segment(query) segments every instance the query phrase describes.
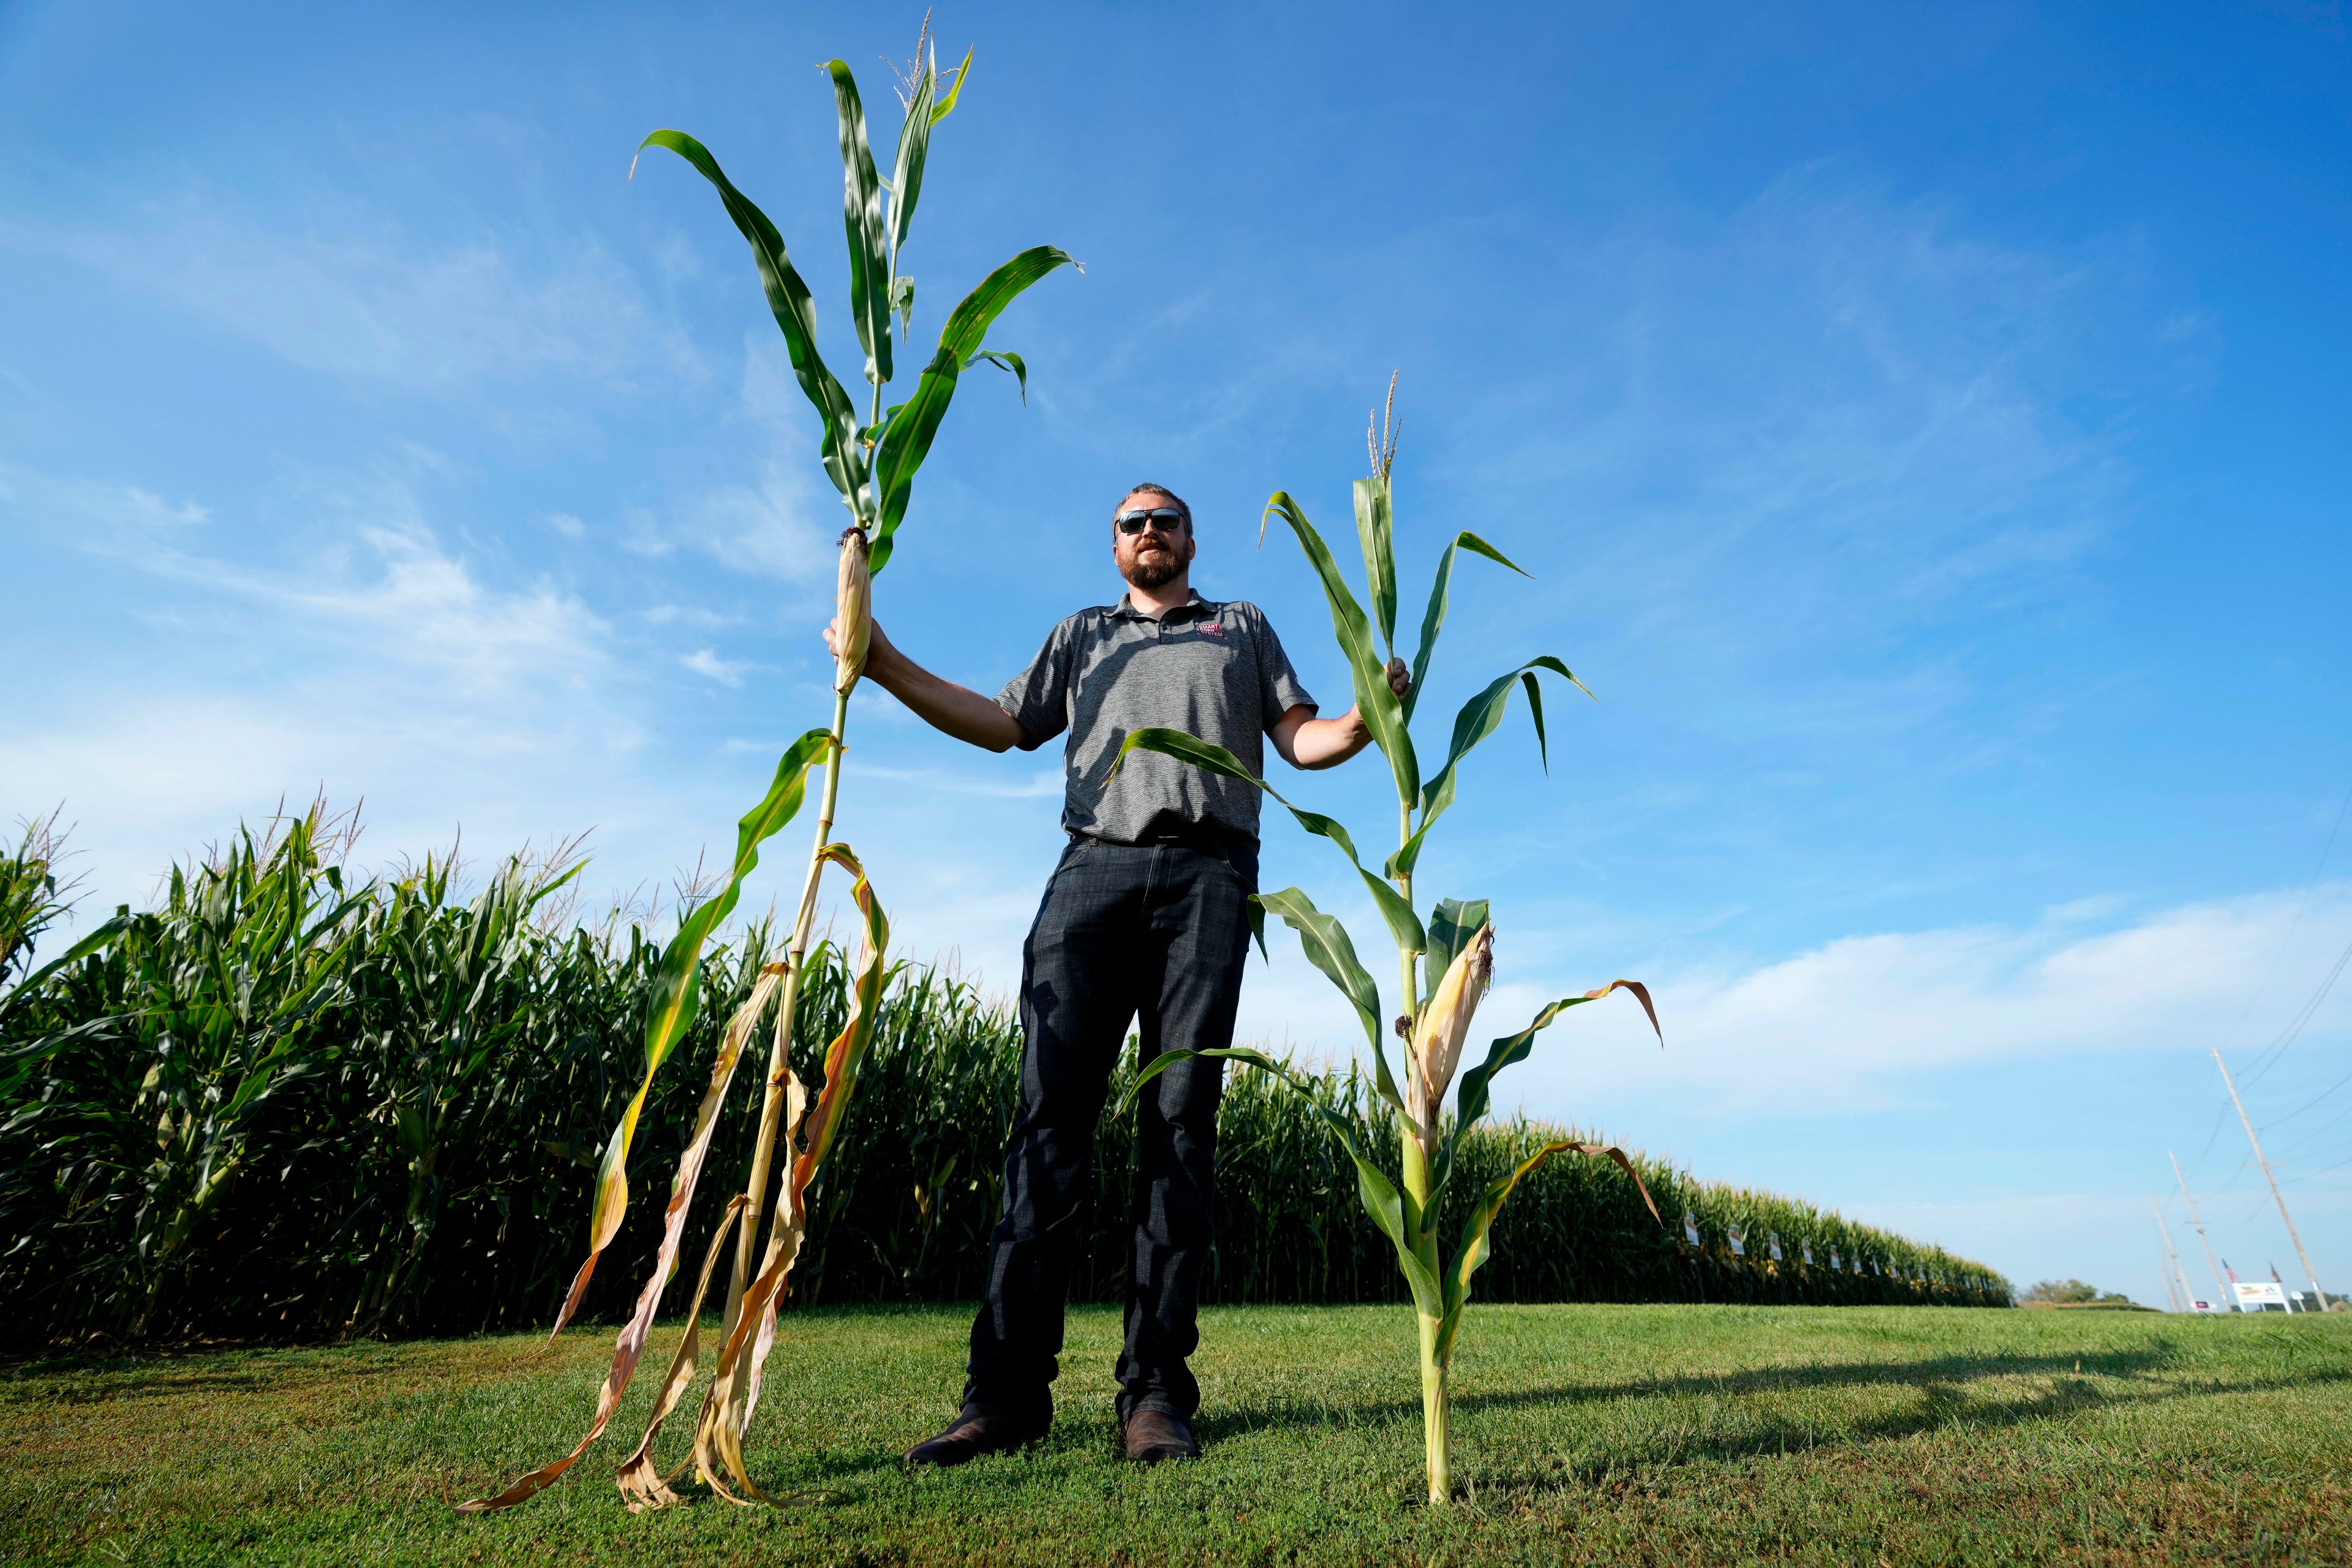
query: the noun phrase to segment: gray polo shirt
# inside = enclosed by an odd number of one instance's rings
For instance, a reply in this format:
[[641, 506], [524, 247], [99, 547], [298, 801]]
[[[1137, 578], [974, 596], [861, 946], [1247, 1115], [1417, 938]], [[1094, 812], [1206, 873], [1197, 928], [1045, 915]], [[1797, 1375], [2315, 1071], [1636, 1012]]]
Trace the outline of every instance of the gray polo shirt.
[[1197, 595], [1159, 619], [1133, 608], [1125, 595], [1118, 605], [1084, 609], [1057, 624], [1030, 667], [1008, 684], [995, 700], [1022, 728], [1021, 750], [1035, 750], [1066, 729], [1065, 828], [1121, 845], [1220, 829], [1255, 837], [1260, 815], [1260, 791], [1158, 752], [1137, 752], [1106, 788], [1105, 780], [1120, 743], [1135, 730], [1158, 726], [1183, 731], [1229, 750], [1260, 777], [1265, 776], [1263, 736], [1290, 707], [1317, 705], [1301, 685], [1264, 612], [1249, 602], [1208, 602]]

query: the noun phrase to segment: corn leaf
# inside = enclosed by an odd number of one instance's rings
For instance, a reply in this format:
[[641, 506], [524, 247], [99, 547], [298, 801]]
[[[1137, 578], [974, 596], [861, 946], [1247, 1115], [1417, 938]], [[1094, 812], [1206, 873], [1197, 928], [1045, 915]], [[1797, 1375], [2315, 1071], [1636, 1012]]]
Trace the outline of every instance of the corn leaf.
[[1431, 1318], [1441, 1315], [1444, 1294], [1434, 1275], [1415, 1252], [1413, 1244], [1423, 1229], [1423, 1214], [1412, 1196], [1393, 1184], [1362, 1144], [1347, 1119], [1323, 1103], [1311, 1088], [1286, 1067], [1261, 1052], [1245, 1047], [1223, 1047], [1201, 1051], [1179, 1050], [1165, 1052], [1144, 1068], [1120, 1106], [1121, 1116], [1130, 1110], [1147, 1083], [1174, 1063], [1193, 1057], [1237, 1060], [1255, 1066], [1291, 1088], [1307, 1100], [1337, 1135], [1357, 1168], [1360, 1199], [1370, 1218], [1393, 1245], [1418, 1309]]
[[1297, 806], [1250, 771], [1227, 750], [1177, 730], [1153, 727], [1132, 731], [1123, 742], [1106, 778], [1115, 777], [1128, 756], [1139, 748], [1170, 755], [1210, 771], [1253, 784], [1287, 808], [1303, 827], [1337, 844], [1372, 895], [1400, 949], [1415, 952], [1425, 952], [1429, 942], [1417, 914], [1396, 889], [1363, 867], [1345, 826], [1334, 819]]
[[1629, 1174], [1654, 1219], [1664, 1224], [1639, 1173], [1621, 1148], [1570, 1141], [1556, 1141], [1546, 1143], [1507, 1174], [1491, 1184], [1465, 1219], [1456, 1247], [1455, 1261], [1445, 1280], [1444, 1303], [1433, 1358], [1441, 1367], [1448, 1363], [1470, 1290], [1470, 1279], [1490, 1254], [1490, 1231], [1502, 1205], [1521, 1180], [1556, 1153], [1573, 1152], [1609, 1157]]
[[942, 346], [921, 373], [914, 395], [887, 421], [875, 460], [880, 522], [867, 555], [869, 574], [880, 573], [895, 551], [894, 535], [910, 502], [912, 484], [950, 404], [961, 367], [957, 358]]
[[733, 186], [710, 153], [691, 135], [674, 130], [656, 130], [639, 146], [664, 146], [685, 159], [719, 190], [729, 215], [750, 243], [772, 313], [783, 333], [797, 381], [820, 416], [822, 465], [857, 519], [867, 520], [872, 503], [866, 461], [857, 443], [858, 416], [843, 387], [824, 363], [815, 344], [814, 306], [810, 292], [793, 267], [779, 231], [760, 209]]
[[890, 247], [885, 229], [879, 183], [869, 147], [861, 100], [852, 73], [845, 62], [837, 58], [825, 65], [835, 92], [841, 153], [845, 167], [845, 223], [849, 260], [851, 312], [865, 356], [865, 379], [877, 387], [892, 378], [890, 331]]
[[[457, 1511], [469, 1513], [492, 1511], [517, 1505], [561, 1477], [601, 1435], [625, 1392], [647, 1341], [658, 1302], [673, 1272], [688, 1211], [717, 1123], [719, 1113], [744, 1046], [785, 973], [784, 964], [764, 966], [749, 998], [729, 1022], [667, 1205], [662, 1242], [632, 1315], [621, 1331], [590, 1430], [568, 1455], [524, 1476], [497, 1495], [459, 1504]], [[689, 1316], [689, 1332], [698, 1318], [701, 1291], [697, 1289], [697, 1314]], [[710, 1265], [707, 1260], [702, 1282], [707, 1286]], [[719, 1251], [714, 1240], [711, 1258]]]
[[805, 1147], [795, 1164], [793, 1176], [798, 1189], [804, 1191], [832, 1146], [874, 1035], [883, 987], [887, 980], [886, 959], [889, 931], [888, 919], [875, 895], [863, 866], [846, 843], [835, 843], [826, 847], [824, 858], [849, 871], [855, 879], [851, 895], [865, 922], [862, 944], [848, 993], [849, 1011], [842, 1030], [831, 1043], [824, 1058], [824, 1080], [814, 1109]]
[[1462, 1073], [1456, 1091], [1456, 1112], [1453, 1129], [1439, 1151], [1433, 1165], [1432, 1194], [1442, 1191], [1451, 1171], [1457, 1144], [1491, 1107], [1491, 1080], [1503, 1069], [1522, 1060], [1528, 1055], [1534, 1037], [1567, 1009], [1602, 998], [1622, 987], [1637, 997], [1663, 1046], [1663, 1037], [1648, 991], [1641, 982], [1620, 979], [1578, 996], [1563, 998], [1547, 1005], [1524, 1030], [1492, 1041], [1486, 1060]]
[[909, 100], [897, 145], [887, 227], [887, 255], [894, 261], [909, 230], [919, 193], [926, 162], [938, 79], [934, 67], [919, 61], [919, 79]]
[[1021, 401], [1025, 407], [1026, 363], [1019, 353], [1009, 351], [995, 351], [983, 348], [967, 360], [964, 368], [970, 368], [971, 364], [984, 361], [1016, 375]]
[[930, 124], [935, 127], [957, 107], [961, 92], [968, 79], [974, 49], [968, 47], [967, 55], [953, 73], [953, 83], [945, 97], [938, 100], [930, 116]]
[[1352, 489], [1353, 506], [1365, 564], [1372, 613], [1381, 633], [1385, 657], [1393, 658], [1397, 595], [1392, 537], [1391, 491], [1388, 480], [1373, 478], [1355, 480]]
[[770, 1500], [749, 1479], [740, 1451], [741, 1428], [728, 1417], [729, 1393], [739, 1379], [752, 1392], [740, 1407], [746, 1421], [773, 1332], [774, 1314], [806, 1228], [806, 1194], [841, 1125], [878, 1020], [880, 994], [888, 976], [885, 963], [889, 923], [856, 855], [846, 844], [835, 843], [824, 849], [822, 858], [844, 868], [856, 878], [851, 893], [865, 922], [864, 939], [851, 982], [848, 1017], [824, 1055], [825, 1080], [804, 1122], [792, 1119], [803, 1130], [802, 1151], [790, 1164], [761, 1270], [745, 1293], [739, 1316], [722, 1349], [698, 1428], [696, 1459], [704, 1479], [723, 1496], [732, 1496], [717, 1476], [720, 1469], [755, 1498]]
[[1373, 739], [1391, 763], [1400, 801], [1411, 803], [1420, 793], [1418, 764], [1400, 700], [1386, 681], [1386, 658], [1374, 645], [1371, 627], [1348, 585], [1327, 545], [1297, 504], [1284, 491], [1272, 494], [1262, 520], [1262, 539], [1265, 520], [1279, 515], [1288, 523], [1322, 584], [1339, 642], [1348, 660], [1357, 706]]
[[631, 1513], [674, 1505], [685, 1500], [670, 1489], [650, 1457], [654, 1441], [695, 1374], [698, 1354], [701, 1309], [719, 1259], [748, 1203], [748, 1194], [739, 1193], [731, 1199], [709, 1241], [694, 1291], [685, 1314], [685, 1330], [663, 1384], [656, 1393], [655, 1407], [638, 1448], [618, 1468], [616, 1483]]
[[1431, 947], [1427, 957], [1433, 976], [1442, 976], [1472, 937], [1489, 920], [1489, 900], [1444, 900], [1438, 903], [1430, 922]]
[[[960, 371], [982, 352], [986, 331], [1004, 309], [1028, 287], [1073, 258], [1055, 247], [1039, 246], [1021, 253], [997, 268], [956, 307], [943, 329], [938, 350], [921, 374], [916, 391], [898, 415], [889, 420], [876, 458], [878, 522], [869, 558], [869, 572], [880, 573], [894, 550], [893, 537], [908, 509], [914, 478], [925, 458], [951, 399]], [[1025, 397], [1025, 366], [1021, 378]]]
[[1343, 923], [1318, 910], [1303, 890], [1296, 887], [1252, 898], [1254, 921], [1263, 950], [1263, 912], [1273, 910], [1298, 934], [1306, 957], [1348, 997], [1362, 1023], [1374, 1060], [1377, 1089], [1381, 1097], [1401, 1110], [1405, 1107], [1385, 1056], [1381, 1013], [1377, 985], [1358, 957]]
[[689, 1027], [699, 1004], [700, 952], [710, 932], [735, 909], [742, 881], [758, 864], [758, 846], [791, 820], [802, 805], [808, 770], [822, 758], [831, 740], [828, 731], [814, 730], [799, 738], [782, 758], [768, 794], [739, 824], [739, 840], [729, 879], [718, 894], [690, 912], [664, 952], [649, 1002], [645, 1028], [646, 1068], [643, 1080], [606, 1146], [599, 1173], [591, 1225], [591, 1249], [569, 1292], [551, 1336], [561, 1330], [575, 1311], [598, 1259], [622, 1225], [627, 1203], [626, 1161], [637, 1122], [657, 1072]]
[[1035, 246], [1014, 256], [989, 274], [951, 312], [941, 332], [940, 348], [953, 351], [960, 363], [968, 363], [982, 348], [986, 332], [1004, 309], [1025, 289], [1063, 265], [1078, 266], [1068, 254], [1053, 246]]
[[1402, 714], [1409, 721], [1412, 715], [1449, 605], [1451, 573], [1457, 550], [1466, 549], [1496, 562], [1522, 575], [1530, 576], [1476, 534], [1464, 530], [1444, 549], [1433, 578], [1429, 602], [1423, 620], [1420, 643], [1412, 666], [1412, 683], [1402, 702]]
[[61, 955], [34, 970], [0, 999], [0, 1020], [5, 1020], [16, 1007], [36, 993], [55, 974], [113, 942], [131, 924], [133, 918], [125, 905], [114, 915], [75, 942]]
[[[1385, 862], [1384, 872], [1391, 877], [1412, 875], [1426, 835], [1454, 799], [1459, 764], [1466, 754], [1500, 727], [1513, 687], [1524, 679], [1530, 692], [1536, 689], [1532, 672], [1540, 669], [1555, 672], [1591, 695], [1560, 660], [1547, 654], [1495, 679], [1465, 704], [1456, 718], [1444, 764], [1421, 793], [1422, 821], [1410, 838]], [[1546, 746], [1539, 706], [1533, 710], [1539, 748]]]

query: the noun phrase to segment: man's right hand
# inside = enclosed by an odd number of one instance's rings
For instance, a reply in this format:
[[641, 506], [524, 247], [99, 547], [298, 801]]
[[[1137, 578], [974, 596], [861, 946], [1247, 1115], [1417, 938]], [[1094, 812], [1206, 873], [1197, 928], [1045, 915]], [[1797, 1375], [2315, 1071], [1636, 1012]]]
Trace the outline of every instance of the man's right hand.
[[[869, 621], [869, 644], [865, 672], [880, 681], [883, 671], [901, 658], [884, 632], [878, 621]], [[838, 629], [838, 616], [823, 629], [822, 637], [830, 656], [836, 655], [835, 639]]]

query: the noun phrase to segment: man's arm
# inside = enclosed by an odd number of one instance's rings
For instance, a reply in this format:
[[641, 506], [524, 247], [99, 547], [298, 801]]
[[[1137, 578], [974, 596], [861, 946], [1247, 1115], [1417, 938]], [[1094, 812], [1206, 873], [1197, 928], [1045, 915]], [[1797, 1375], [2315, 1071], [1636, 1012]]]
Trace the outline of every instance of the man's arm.
[[[1313, 709], [1301, 704], [1288, 709], [1267, 732], [1277, 753], [1292, 766], [1305, 770], [1318, 770], [1335, 766], [1357, 754], [1371, 741], [1370, 732], [1356, 707], [1336, 719], [1312, 718]], [[1411, 687], [1409, 668], [1401, 658], [1391, 660], [1385, 672], [1391, 689], [1401, 698]]]
[[[996, 753], [1018, 746], [1024, 738], [1021, 725], [993, 700], [969, 689], [949, 681], [919, 666], [894, 647], [877, 622], [872, 624], [865, 675], [934, 727], [953, 737]], [[829, 651], [833, 647], [835, 626], [829, 624], [823, 636]]]

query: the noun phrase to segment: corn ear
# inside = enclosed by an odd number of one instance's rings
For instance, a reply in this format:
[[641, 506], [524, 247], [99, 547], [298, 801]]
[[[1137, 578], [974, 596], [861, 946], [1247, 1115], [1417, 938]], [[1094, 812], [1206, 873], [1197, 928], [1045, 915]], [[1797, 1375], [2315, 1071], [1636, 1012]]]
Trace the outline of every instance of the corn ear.
[[869, 649], [871, 634], [871, 580], [867, 538], [862, 530], [853, 527], [841, 534], [837, 577], [835, 646], [836, 661], [835, 693], [846, 695], [861, 678]]
[[1447, 967], [1423, 1010], [1413, 1037], [1412, 1110], [1425, 1142], [1434, 1139], [1444, 1096], [1459, 1063], [1463, 1047], [1476, 1011], [1493, 980], [1493, 930], [1491, 922], [1482, 923]]

